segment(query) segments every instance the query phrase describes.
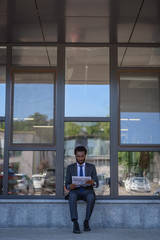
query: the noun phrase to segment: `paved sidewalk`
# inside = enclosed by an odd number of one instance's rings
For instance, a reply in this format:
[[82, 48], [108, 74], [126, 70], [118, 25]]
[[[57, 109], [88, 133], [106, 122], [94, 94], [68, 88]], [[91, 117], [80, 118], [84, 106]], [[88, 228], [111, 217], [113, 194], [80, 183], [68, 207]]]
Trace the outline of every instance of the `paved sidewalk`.
[[83, 232], [80, 234], [74, 234], [72, 233], [72, 229], [61, 229], [41, 228], [0, 228], [0, 239], [3, 240], [91, 240], [102, 240], [100, 239], [107, 240], [134, 240], [132, 239], [141, 240], [159, 240], [160, 238], [160, 229], [105, 229], [93, 230], [90, 232]]

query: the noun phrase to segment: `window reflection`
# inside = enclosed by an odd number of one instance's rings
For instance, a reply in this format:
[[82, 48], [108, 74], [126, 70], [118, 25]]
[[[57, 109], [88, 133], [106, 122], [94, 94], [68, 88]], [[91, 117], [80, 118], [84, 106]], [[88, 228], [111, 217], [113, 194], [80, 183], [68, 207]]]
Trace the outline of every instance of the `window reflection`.
[[160, 152], [119, 152], [118, 156], [119, 162], [119, 195], [152, 195], [156, 196], [160, 195]]
[[108, 29], [109, 23], [109, 17], [83, 17], [85, 16], [81, 17], [77, 16], [75, 17], [66, 17], [66, 42], [86, 42], [90, 43], [109, 42], [109, 27]]
[[66, 48], [66, 57], [65, 88], [65, 116], [68, 117], [74, 116], [81, 117], [108, 117], [110, 114], [109, 106], [110, 102], [110, 96], [109, 73], [109, 49], [104, 47], [100, 48], [96, 48]]
[[54, 90], [55, 72], [29, 73], [19, 73], [15, 72], [14, 75], [14, 91], [13, 114], [13, 143], [53, 143], [54, 139]]
[[2, 46], [0, 46], [0, 64], [5, 64], [6, 62], [6, 47]]
[[156, 133], [158, 133], [160, 129], [160, 89], [159, 72], [139, 72], [135, 73], [131, 72], [124, 72], [120, 74], [120, 138], [120, 142], [123, 144], [160, 144], [160, 135]]
[[55, 47], [38, 47], [22, 46], [13, 46], [12, 49], [12, 62], [14, 65], [31, 66], [56, 66], [57, 64], [57, 48]]
[[150, 66], [159, 67], [160, 65], [160, 48], [156, 48], [132, 47], [125, 47], [127, 48], [121, 47], [123, 48], [118, 48], [118, 65], [122, 67], [130, 67], [128, 66], [135, 67], [133, 66], [142, 67]]
[[56, 180], [55, 173], [56, 172], [55, 167], [55, 152], [51, 151], [10, 151], [9, 166], [9, 181], [8, 186], [9, 194], [24, 195], [55, 195]]
[[96, 167], [97, 173], [99, 180], [99, 187], [94, 191], [98, 195], [110, 195], [110, 124], [105, 122], [66, 122], [65, 125], [65, 147], [64, 145], [65, 150], [64, 155], [65, 155], [64, 164], [64, 171], [66, 175], [66, 170], [68, 165], [75, 162], [74, 149], [78, 144], [82, 144], [86, 146], [88, 150], [87, 157], [86, 161], [95, 165]]
[[5, 116], [5, 101], [6, 85], [6, 67], [2, 66], [0, 66], [0, 116]]
[[2, 194], [3, 190], [3, 173], [4, 157], [4, 136], [5, 126], [4, 122], [0, 122], [0, 194]]

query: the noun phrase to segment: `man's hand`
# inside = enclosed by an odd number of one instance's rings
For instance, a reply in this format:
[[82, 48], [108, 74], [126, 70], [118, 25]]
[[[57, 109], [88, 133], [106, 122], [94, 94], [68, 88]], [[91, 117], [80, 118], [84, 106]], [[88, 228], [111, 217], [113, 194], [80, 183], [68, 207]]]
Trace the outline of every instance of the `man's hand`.
[[76, 184], [70, 184], [69, 187], [72, 191], [75, 187], [76, 189]]
[[88, 180], [87, 179], [86, 184], [93, 185], [94, 185], [94, 180], [92, 178], [91, 180]]

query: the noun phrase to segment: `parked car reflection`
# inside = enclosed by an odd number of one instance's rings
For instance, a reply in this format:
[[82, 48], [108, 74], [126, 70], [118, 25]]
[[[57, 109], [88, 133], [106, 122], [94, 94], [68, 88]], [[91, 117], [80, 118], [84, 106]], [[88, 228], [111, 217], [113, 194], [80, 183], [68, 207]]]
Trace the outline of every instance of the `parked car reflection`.
[[131, 178], [127, 178], [125, 182], [125, 188], [127, 192], [133, 191], [140, 192], [150, 192], [151, 190], [148, 179], [143, 177], [133, 177]]
[[32, 180], [35, 191], [41, 191], [42, 185], [44, 184], [44, 180], [45, 176], [41, 174], [36, 174], [32, 175]]
[[156, 196], [160, 196], [160, 188], [158, 188], [154, 193], [153, 195]]
[[[16, 192], [16, 187], [15, 187], [17, 183], [16, 179], [14, 174], [10, 174], [9, 172], [8, 177], [8, 194], [15, 194]], [[3, 172], [1, 172], [0, 175], [0, 194], [4, 193], [3, 192]]]
[[17, 182], [15, 186], [17, 193], [34, 194], [34, 188], [32, 180], [24, 173], [18, 173], [20, 174], [15, 174], [15, 178]]
[[55, 173], [55, 169], [48, 169], [45, 175], [44, 181], [41, 189], [41, 194], [54, 194], [55, 192], [56, 180]]
[[110, 178], [105, 178], [107, 177], [103, 174], [97, 174], [97, 175], [99, 182], [99, 187], [94, 189], [95, 190], [95, 194], [98, 195], [103, 195], [109, 192], [110, 188]]

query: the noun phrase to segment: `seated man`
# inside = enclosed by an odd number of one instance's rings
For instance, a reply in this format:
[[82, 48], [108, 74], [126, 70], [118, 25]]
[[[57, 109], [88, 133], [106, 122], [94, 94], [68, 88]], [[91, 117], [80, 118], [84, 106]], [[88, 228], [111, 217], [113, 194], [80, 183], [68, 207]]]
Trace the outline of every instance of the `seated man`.
[[[83, 146], [77, 146], [74, 151], [76, 160], [76, 163], [74, 163], [68, 166], [67, 170], [65, 186], [69, 191], [69, 203], [71, 219], [72, 220], [74, 224], [73, 229], [73, 233], [80, 233], [80, 230], [78, 222], [77, 203], [78, 200], [83, 200], [87, 202], [86, 212], [86, 216], [83, 224], [84, 228], [84, 231], [90, 231], [89, 222], [94, 206], [95, 200], [95, 195], [93, 187], [98, 187], [99, 183], [98, 180], [95, 166], [86, 162], [85, 162], [87, 151], [87, 149]], [[76, 186], [78, 185], [72, 183], [72, 176], [80, 176], [89, 177], [92, 178], [84, 183], [88, 185], [86, 186]]]

